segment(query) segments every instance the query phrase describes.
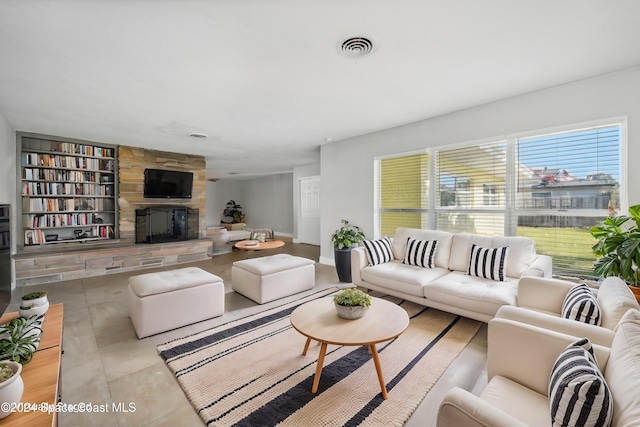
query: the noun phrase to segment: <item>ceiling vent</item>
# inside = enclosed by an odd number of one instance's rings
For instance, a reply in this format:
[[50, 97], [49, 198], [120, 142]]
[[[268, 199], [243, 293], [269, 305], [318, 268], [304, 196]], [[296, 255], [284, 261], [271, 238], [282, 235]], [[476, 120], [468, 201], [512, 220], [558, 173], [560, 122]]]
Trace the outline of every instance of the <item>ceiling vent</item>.
[[374, 44], [372, 40], [364, 36], [350, 36], [338, 44], [338, 51], [344, 56], [351, 58], [356, 58], [365, 56], [371, 53], [374, 48]]

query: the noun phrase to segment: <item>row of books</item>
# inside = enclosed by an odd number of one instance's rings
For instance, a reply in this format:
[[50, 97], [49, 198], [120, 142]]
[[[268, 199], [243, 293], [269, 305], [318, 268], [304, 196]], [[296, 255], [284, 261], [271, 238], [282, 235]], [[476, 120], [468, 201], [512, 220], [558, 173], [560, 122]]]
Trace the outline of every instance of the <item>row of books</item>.
[[24, 168], [24, 174], [23, 178], [27, 180], [63, 181], [78, 182], [113, 182], [114, 177], [113, 173], [88, 172], [80, 171], [62, 170], [31, 168]]
[[56, 167], [81, 169], [96, 170], [112, 171], [114, 167], [114, 161], [95, 158], [68, 156], [54, 154], [22, 153], [22, 166], [33, 166]]
[[23, 210], [34, 212], [48, 212], [87, 211], [92, 211], [96, 210], [101, 211], [113, 209], [113, 200], [109, 199], [93, 198], [49, 198], [34, 197], [27, 199], [23, 199]]
[[113, 184], [70, 183], [39, 182], [30, 182], [23, 182], [22, 189], [22, 196], [45, 195], [57, 196], [60, 195], [86, 195], [109, 196], [113, 196], [114, 190]]
[[114, 149], [73, 143], [59, 142], [57, 145], [57, 151], [65, 153], [74, 154], [78, 154], [90, 156], [103, 157], [114, 157]]
[[33, 214], [28, 215], [27, 225], [25, 224], [27, 228], [60, 227], [94, 225], [96, 220], [93, 214], [89, 213], [59, 213], [57, 214], [45, 214], [41, 215]]

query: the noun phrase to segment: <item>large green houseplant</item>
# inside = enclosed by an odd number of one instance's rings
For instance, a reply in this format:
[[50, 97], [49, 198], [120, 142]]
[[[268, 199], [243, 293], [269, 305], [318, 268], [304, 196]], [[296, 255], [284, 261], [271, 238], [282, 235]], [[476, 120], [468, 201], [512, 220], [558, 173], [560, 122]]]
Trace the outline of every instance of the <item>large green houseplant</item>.
[[349, 223], [349, 221], [343, 219], [341, 228], [337, 230], [332, 236], [332, 240], [334, 247], [334, 256], [337, 272], [340, 282], [352, 283], [351, 270], [351, 249], [358, 246], [366, 237], [359, 227]]
[[640, 287], [640, 273], [638, 269], [640, 265], [640, 205], [636, 205], [629, 208], [629, 215], [610, 216], [596, 226], [590, 229], [591, 234], [598, 241], [592, 248], [594, 253], [601, 257], [594, 263], [594, 272], [600, 277], [616, 276], [627, 282], [630, 286]]

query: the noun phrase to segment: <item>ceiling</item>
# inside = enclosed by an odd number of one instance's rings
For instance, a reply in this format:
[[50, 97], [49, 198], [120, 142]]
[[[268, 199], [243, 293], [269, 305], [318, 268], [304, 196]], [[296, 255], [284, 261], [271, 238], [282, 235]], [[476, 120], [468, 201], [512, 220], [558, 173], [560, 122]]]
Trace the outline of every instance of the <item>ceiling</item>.
[[[319, 162], [320, 145], [328, 138], [337, 141], [640, 64], [640, 2], [636, 0], [458, 0], [454, 1], [400, 0], [126, 0], [0, 0], [0, 109], [16, 130], [206, 156], [208, 178], [245, 177], [291, 171], [293, 167]], [[344, 37], [366, 35], [375, 42], [372, 54], [359, 58], [340, 56], [337, 48]], [[209, 135], [204, 140], [187, 136], [193, 131]]]

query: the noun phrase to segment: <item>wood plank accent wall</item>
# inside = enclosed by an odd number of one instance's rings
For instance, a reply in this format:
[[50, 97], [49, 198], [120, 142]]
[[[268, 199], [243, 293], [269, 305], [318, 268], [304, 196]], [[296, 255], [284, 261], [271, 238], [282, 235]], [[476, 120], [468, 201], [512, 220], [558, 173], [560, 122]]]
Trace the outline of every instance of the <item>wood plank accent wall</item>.
[[[203, 156], [172, 153], [125, 146], [119, 146], [118, 151], [119, 177], [119, 233], [120, 241], [126, 243], [133, 243], [135, 239], [135, 210], [151, 206], [168, 205], [177, 205], [199, 209], [199, 236], [204, 237], [206, 233], [206, 179], [205, 174], [206, 162]], [[145, 199], [143, 195], [144, 177], [145, 168], [176, 170], [194, 173], [192, 199]]]

